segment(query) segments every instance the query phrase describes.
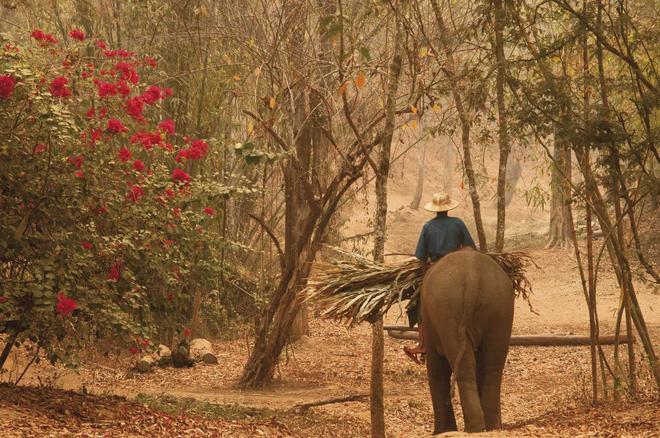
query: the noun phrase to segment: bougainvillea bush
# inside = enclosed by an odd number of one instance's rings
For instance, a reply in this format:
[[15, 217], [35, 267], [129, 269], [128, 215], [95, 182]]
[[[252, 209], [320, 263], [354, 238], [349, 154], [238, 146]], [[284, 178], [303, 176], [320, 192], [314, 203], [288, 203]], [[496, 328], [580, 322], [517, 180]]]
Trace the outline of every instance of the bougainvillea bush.
[[211, 290], [222, 267], [218, 259], [217, 212], [218, 198], [241, 190], [224, 186], [213, 172], [195, 172], [205, 160], [219, 159], [219, 144], [177, 134], [176, 121], [166, 118], [162, 105], [174, 92], [148, 80], [160, 77], [155, 59], [119, 49], [112, 49], [74, 29], [65, 43], [42, 31], [35, 29], [25, 47], [4, 40], [0, 49], [0, 238], [0, 330], [10, 321], [22, 328], [19, 340], [28, 338], [50, 350], [53, 357], [70, 358], [62, 346], [76, 346], [84, 336], [116, 337], [129, 344], [153, 337], [160, 323], [182, 328], [190, 316], [190, 308], [195, 290]]

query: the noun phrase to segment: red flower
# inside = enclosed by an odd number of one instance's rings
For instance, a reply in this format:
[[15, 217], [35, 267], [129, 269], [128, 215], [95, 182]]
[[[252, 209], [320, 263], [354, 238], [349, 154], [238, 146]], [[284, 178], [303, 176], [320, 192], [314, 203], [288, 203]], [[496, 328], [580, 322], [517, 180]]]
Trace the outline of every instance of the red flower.
[[136, 160], [133, 162], [133, 166], [132, 166], [134, 170], [141, 172], [145, 169], [145, 167], [144, 163], [140, 160]]
[[150, 85], [147, 89], [145, 93], [143, 93], [142, 97], [145, 103], [149, 105], [153, 104], [157, 101], [163, 98], [163, 93], [160, 87], [154, 85]]
[[171, 189], [169, 188], [165, 190], [165, 195], [169, 198], [174, 198], [175, 196], [175, 192]]
[[102, 130], [98, 129], [91, 129], [90, 134], [90, 144], [95, 145], [97, 141], [101, 139], [103, 134]]
[[66, 161], [73, 165], [78, 169], [80, 169], [83, 163], [84, 159], [85, 158], [81, 155], [76, 155], [78, 156], [69, 156]]
[[188, 182], [190, 179], [190, 177], [186, 172], [179, 168], [175, 168], [172, 172], [172, 178], [177, 181], [184, 182]]
[[87, 241], [81, 241], [81, 245], [84, 249], [89, 250], [93, 248], [93, 244]]
[[145, 56], [144, 61], [146, 64], [153, 68], [156, 68], [157, 66], [157, 61], [153, 58], [149, 56]]
[[115, 70], [120, 72], [120, 78], [123, 80], [128, 81], [134, 84], [138, 83], [140, 78], [135, 69], [134, 66], [127, 62], [120, 62], [115, 65]]
[[117, 119], [112, 118], [108, 120], [107, 125], [107, 131], [110, 133], [114, 134], [119, 133], [126, 132], [129, 130]]
[[8, 298], [4, 296], [0, 296], [0, 304], [2, 304], [8, 301]]
[[137, 355], [139, 353], [139, 349], [137, 347], [133, 346], [129, 348], [129, 352], [133, 355]]
[[186, 337], [190, 337], [192, 334], [192, 330], [190, 328], [186, 327], [185, 329], [184, 327], [183, 336]]
[[144, 107], [144, 103], [140, 97], [133, 97], [126, 102], [126, 110], [128, 114], [136, 120], [141, 121], [145, 121], [143, 113]]
[[130, 189], [130, 190], [127, 196], [128, 199], [135, 203], [139, 202], [139, 200], [144, 194], [144, 192], [142, 188], [136, 185], [133, 185]]
[[154, 145], [160, 144], [162, 142], [162, 138], [159, 133], [139, 132], [130, 136], [130, 140], [132, 144], [140, 143], [144, 149], [148, 150], [152, 149]]
[[69, 80], [65, 77], [60, 76], [55, 78], [50, 85], [49, 90], [52, 95], [56, 97], [69, 97], [71, 94], [71, 90], [67, 86]]
[[108, 274], [107, 279], [110, 281], [117, 281], [120, 279], [121, 275], [122, 266], [123, 264], [121, 260], [118, 260], [112, 265]]
[[105, 56], [111, 58], [113, 57], [126, 58], [130, 57], [134, 55], [134, 53], [122, 49], [118, 49], [116, 50], [105, 50], [104, 52]]
[[74, 29], [69, 32], [69, 36], [74, 39], [81, 41], [83, 41], [85, 38], [85, 34], [82, 30], [78, 29]]
[[174, 297], [174, 293], [172, 291], [168, 291], [167, 294], [166, 298], [167, 302], [171, 303], [173, 301]]
[[8, 75], [0, 75], [0, 99], [6, 99], [10, 98], [13, 93], [15, 88], [16, 80], [12, 77]]
[[120, 94], [125, 97], [129, 95], [131, 90], [127, 83], [124, 81], [120, 81], [118, 82], [117, 83], [117, 89]]
[[102, 40], [98, 40], [95, 44], [97, 48], [104, 50], [107, 48], [106, 43], [103, 41]]
[[127, 148], [123, 147], [119, 150], [118, 154], [119, 158], [122, 162], [126, 162], [130, 160], [132, 156], [132, 153]]
[[215, 215], [215, 211], [214, 209], [210, 207], [207, 207], [203, 209], [203, 210], [206, 214], [210, 216], [214, 216]]
[[60, 292], [57, 297], [56, 310], [62, 317], [66, 317], [70, 315], [77, 307], [76, 301], [65, 296], [64, 292]]
[[44, 33], [41, 29], [36, 29], [32, 31], [31, 35], [35, 40], [39, 41], [43, 44], [46, 45], [50, 43], [51, 44], [57, 44], [58, 40], [53, 36], [49, 34]]
[[150, 340], [146, 338], [144, 340], [143, 338], [140, 342], [143, 347], [147, 347], [150, 343]]
[[172, 214], [177, 218], [179, 218], [181, 213], [181, 208], [177, 207], [175, 207], [174, 209], [173, 207]]
[[96, 113], [96, 112], [95, 108], [91, 107], [85, 114], [87, 119], [92, 119], [95, 117]]
[[85, 174], [84, 171], [80, 170], [80, 171], [75, 172], [75, 176], [78, 178], [85, 178]]
[[166, 119], [166, 120], [161, 121], [158, 126], [159, 130], [164, 133], [169, 134], [171, 135], [175, 133], [175, 123], [174, 121], [170, 119]]
[[114, 84], [106, 82], [100, 81], [96, 81], [97, 90], [100, 97], [104, 97], [113, 96], [117, 94], [117, 88]]
[[46, 151], [47, 148], [45, 144], [39, 143], [35, 145], [33, 150], [33, 154], [40, 154]]

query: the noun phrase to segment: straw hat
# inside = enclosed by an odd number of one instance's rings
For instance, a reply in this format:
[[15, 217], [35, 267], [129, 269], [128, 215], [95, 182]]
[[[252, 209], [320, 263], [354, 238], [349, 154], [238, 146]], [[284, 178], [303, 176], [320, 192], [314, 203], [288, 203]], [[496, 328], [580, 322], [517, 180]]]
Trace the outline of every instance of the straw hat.
[[438, 192], [433, 195], [432, 201], [425, 204], [424, 209], [428, 211], [435, 212], [441, 212], [451, 210], [455, 208], [459, 205], [459, 202], [452, 199], [450, 196], [443, 192]]

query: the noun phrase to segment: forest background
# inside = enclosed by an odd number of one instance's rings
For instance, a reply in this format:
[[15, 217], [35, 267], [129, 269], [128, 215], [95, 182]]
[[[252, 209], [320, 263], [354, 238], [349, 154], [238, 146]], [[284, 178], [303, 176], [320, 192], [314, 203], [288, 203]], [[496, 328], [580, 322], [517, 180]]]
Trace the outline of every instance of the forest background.
[[[594, 342], [591, 347], [593, 401], [618, 393], [637, 394], [637, 355], [642, 355], [656, 385], [660, 385], [657, 358], [636, 293], [639, 284], [657, 284], [656, 255], [657, 232], [644, 232], [657, 219], [658, 53], [657, 4], [644, 1], [502, 1], [381, 1], [297, 0], [277, 1], [1, 1], [0, 129], [3, 133], [0, 164], [1, 312], [6, 340], [0, 361], [3, 365], [13, 346], [28, 342], [53, 362], [77, 363], [79, 352], [98, 339], [110, 340], [118, 350], [137, 353], [190, 336], [225, 336], [239, 328], [253, 339], [239, 382], [242, 387], [261, 387], [271, 383], [286, 345], [308, 334], [310, 311], [297, 298], [318, 259], [326, 256], [326, 245], [344, 247], [383, 262], [388, 234], [388, 182], [410, 180], [408, 207], [413, 211], [434, 191], [444, 190], [464, 201], [463, 217], [482, 250], [502, 251], [521, 221], [507, 213], [513, 201], [532, 211], [547, 211], [547, 247], [565, 247], [576, 259], [593, 339], [598, 334], [598, 271], [605, 262], [613, 268], [621, 296], [613, 328], [637, 337], [640, 343], [610, 357]], [[375, 375], [382, 351], [382, 321], [373, 326]], [[388, 243], [389, 253], [413, 251]], [[350, 222], [368, 216], [359, 226]], [[594, 248], [594, 234], [603, 240]]]

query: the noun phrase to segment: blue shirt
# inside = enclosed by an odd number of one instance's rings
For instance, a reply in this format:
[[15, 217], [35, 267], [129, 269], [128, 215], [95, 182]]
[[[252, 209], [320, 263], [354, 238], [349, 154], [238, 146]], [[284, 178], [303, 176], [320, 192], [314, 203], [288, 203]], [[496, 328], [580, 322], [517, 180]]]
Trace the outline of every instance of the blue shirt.
[[415, 253], [415, 257], [422, 261], [435, 261], [441, 257], [464, 246], [469, 246], [476, 248], [467, 227], [461, 219], [444, 215], [440, 215], [424, 224], [419, 239]]

